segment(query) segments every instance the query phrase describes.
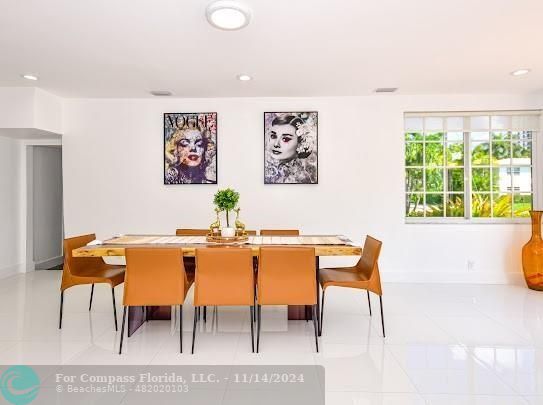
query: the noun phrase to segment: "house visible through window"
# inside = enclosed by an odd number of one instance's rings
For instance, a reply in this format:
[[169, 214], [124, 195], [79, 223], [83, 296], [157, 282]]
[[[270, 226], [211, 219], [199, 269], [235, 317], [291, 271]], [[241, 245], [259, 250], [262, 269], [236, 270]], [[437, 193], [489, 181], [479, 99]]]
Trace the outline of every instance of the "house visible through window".
[[540, 112], [467, 113], [409, 113], [405, 115], [405, 214], [407, 218], [527, 218], [532, 207], [534, 194], [532, 176], [534, 160], [532, 154], [539, 130]]

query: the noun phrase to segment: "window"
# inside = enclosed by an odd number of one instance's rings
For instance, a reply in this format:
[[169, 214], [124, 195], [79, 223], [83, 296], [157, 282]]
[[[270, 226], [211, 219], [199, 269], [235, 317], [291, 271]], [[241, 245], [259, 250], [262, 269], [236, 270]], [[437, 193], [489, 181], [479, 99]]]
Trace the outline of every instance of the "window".
[[405, 115], [405, 218], [458, 218], [464, 219], [481, 218], [502, 218], [509, 219], [529, 217], [529, 211], [532, 207], [534, 194], [532, 181], [533, 161], [532, 153], [539, 129], [540, 111], [522, 112], [474, 113], [409, 113]]

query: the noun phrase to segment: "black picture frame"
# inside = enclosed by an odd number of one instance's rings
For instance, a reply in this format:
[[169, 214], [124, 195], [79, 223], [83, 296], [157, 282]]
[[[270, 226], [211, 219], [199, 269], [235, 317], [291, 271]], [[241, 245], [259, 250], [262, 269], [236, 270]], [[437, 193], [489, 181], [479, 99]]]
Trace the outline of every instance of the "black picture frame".
[[[318, 126], [319, 120], [318, 115], [318, 111], [310, 110], [306, 111], [267, 111], [263, 113], [263, 124], [264, 142], [263, 155], [264, 167], [263, 180], [265, 185], [271, 184], [275, 185], [280, 184], [299, 184], [318, 185]], [[311, 152], [308, 156], [303, 158], [304, 159], [311, 157], [311, 163], [308, 159], [307, 163], [311, 166], [314, 166], [314, 177], [312, 172], [307, 174], [309, 176], [302, 175], [298, 176], [301, 178], [308, 177], [307, 181], [292, 181], [298, 175], [295, 173], [291, 173], [286, 180], [289, 181], [271, 181], [275, 178], [280, 180], [279, 176], [270, 175], [269, 158], [267, 138], [268, 130], [267, 126], [269, 121], [266, 116], [273, 113], [276, 117], [280, 115], [286, 116], [291, 115], [298, 117], [305, 121], [304, 115], [310, 117], [314, 116], [315, 121], [314, 126], [314, 146]], [[298, 157], [292, 159], [291, 162], [296, 159], [303, 159]], [[314, 158], [314, 164], [312, 161]]]
[[[171, 113], [163, 113], [163, 146], [162, 150], [163, 170], [163, 185], [210, 184], [218, 185], [218, 112]], [[203, 137], [207, 139], [203, 153], [204, 166], [198, 170], [196, 166], [194, 169], [182, 164], [173, 162], [176, 151], [174, 151], [174, 155], [168, 153], [175, 142], [172, 138], [176, 132], [180, 131], [177, 136], [185, 130], [196, 129], [200, 131], [209, 131], [209, 134], [203, 134]], [[196, 120], [197, 128], [189, 128], [190, 120]], [[204, 118], [204, 129], [199, 124], [202, 117]], [[209, 125], [207, 120], [210, 115], [213, 121]], [[209, 176], [210, 172], [214, 176]], [[212, 161], [209, 161], [211, 156]]]

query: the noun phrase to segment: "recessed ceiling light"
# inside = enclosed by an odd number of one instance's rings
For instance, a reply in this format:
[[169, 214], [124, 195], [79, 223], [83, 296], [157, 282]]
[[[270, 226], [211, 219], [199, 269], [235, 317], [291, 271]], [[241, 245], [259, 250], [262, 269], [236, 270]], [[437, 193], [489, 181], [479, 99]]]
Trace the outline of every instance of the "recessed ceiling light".
[[237, 1], [229, 0], [219, 0], [208, 5], [206, 9], [206, 16], [210, 24], [217, 28], [224, 30], [235, 30], [243, 28], [249, 23], [251, 15], [249, 8]]
[[524, 75], [530, 72], [530, 69], [519, 69], [512, 72], [511, 71], [511, 75], [515, 76], [519, 76]]
[[386, 87], [382, 87], [384, 88], [379, 88], [375, 89], [375, 93], [393, 93], [397, 91], [398, 89], [399, 88]]
[[241, 74], [237, 76], [238, 80], [243, 81], [248, 81], [252, 80], [252, 77], [248, 75], [244, 74]]
[[38, 76], [30, 74], [22, 74], [21, 76], [26, 79], [28, 80], [37, 81], [39, 79]]
[[154, 96], [163, 96], [161, 97], [167, 96], [171, 96], [172, 94], [172, 92], [168, 91], [163, 91], [159, 90], [157, 91], [150, 91], [150, 95], [151, 94]]

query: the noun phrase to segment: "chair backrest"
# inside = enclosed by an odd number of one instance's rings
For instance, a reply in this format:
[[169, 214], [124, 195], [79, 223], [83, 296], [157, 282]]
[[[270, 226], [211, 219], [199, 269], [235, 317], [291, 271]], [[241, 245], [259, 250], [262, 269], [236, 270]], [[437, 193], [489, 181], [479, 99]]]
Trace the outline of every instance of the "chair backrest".
[[123, 304], [128, 306], [153, 305], [182, 305], [185, 299], [185, 288], [188, 284], [183, 263], [182, 249], [169, 248], [127, 248], [125, 252], [126, 260], [126, 269]]
[[356, 266], [358, 270], [363, 276], [363, 278], [368, 280], [377, 294], [382, 294], [378, 264], [378, 260], [381, 252], [382, 242], [368, 235], [367, 234], [365, 241], [362, 255]]
[[258, 302], [264, 305], [316, 305], [316, 270], [315, 249], [311, 247], [261, 247], [260, 251], [258, 277]]
[[176, 236], [205, 236], [209, 233], [209, 229], [176, 229]]
[[263, 229], [265, 230], [260, 230], [260, 235], [265, 236], [298, 236], [300, 235], [300, 231], [296, 229]]
[[101, 257], [82, 257], [74, 258], [72, 254], [73, 250], [87, 245], [90, 242], [96, 239], [95, 234], [88, 234], [64, 239], [63, 248], [64, 246], [64, 257], [63, 276], [76, 276], [85, 274], [86, 270], [102, 268], [105, 264]]
[[237, 247], [209, 247], [196, 250], [196, 264], [194, 306], [211, 305], [245, 305], [250, 306], [254, 305], [254, 275], [252, 253], [251, 248]]

